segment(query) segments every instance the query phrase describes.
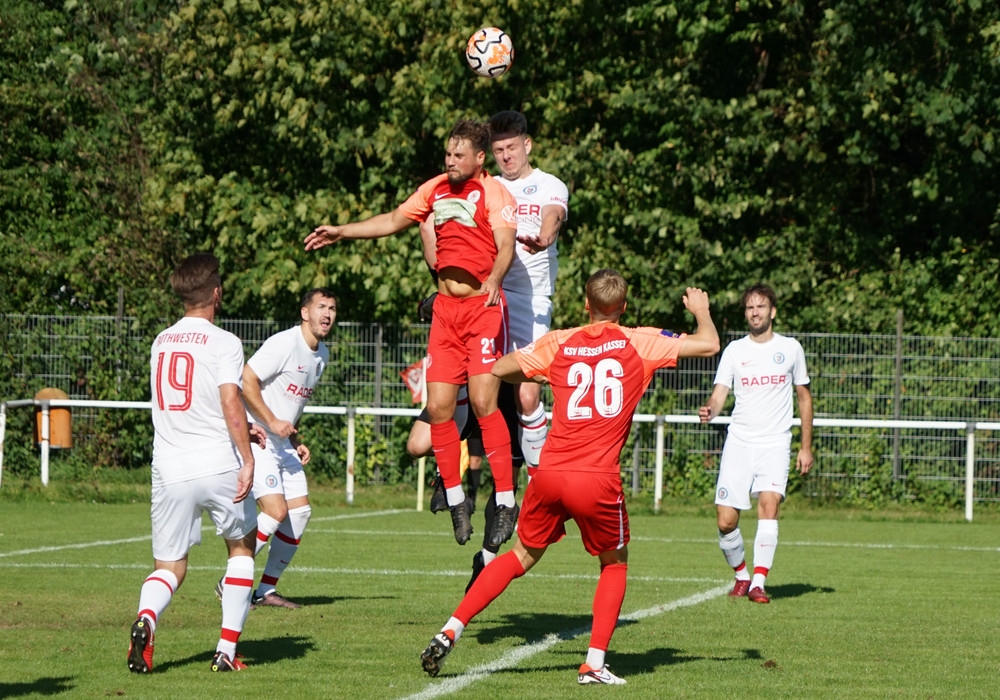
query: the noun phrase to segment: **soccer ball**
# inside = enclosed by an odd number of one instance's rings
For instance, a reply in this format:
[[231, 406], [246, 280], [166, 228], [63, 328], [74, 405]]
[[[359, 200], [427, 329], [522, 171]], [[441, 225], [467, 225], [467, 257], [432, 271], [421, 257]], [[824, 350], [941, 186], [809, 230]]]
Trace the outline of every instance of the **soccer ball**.
[[466, 50], [466, 58], [469, 65], [474, 72], [483, 77], [494, 78], [504, 74], [510, 67], [514, 58], [514, 49], [510, 38], [503, 30], [493, 27], [485, 27], [475, 32], [468, 40]]

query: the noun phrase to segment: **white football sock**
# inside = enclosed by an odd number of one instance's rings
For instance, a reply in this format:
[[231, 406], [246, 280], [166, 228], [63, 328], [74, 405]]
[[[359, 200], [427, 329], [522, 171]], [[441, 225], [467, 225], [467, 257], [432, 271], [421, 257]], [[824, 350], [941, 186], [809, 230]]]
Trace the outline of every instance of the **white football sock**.
[[530, 415], [519, 415], [518, 431], [522, 455], [527, 466], [532, 468], [538, 466], [540, 453], [547, 435], [547, 419], [545, 413], [544, 406], [540, 403]]
[[595, 670], [600, 670], [605, 666], [606, 651], [590, 647], [587, 654], [586, 661], [586, 665]]
[[744, 579], [749, 578], [745, 565], [745, 552], [744, 541], [742, 537], [741, 531], [738, 527], [730, 533], [723, 535], [720, 531], [719, 538], [719, 544], [728, 564], [736, 573], [737, 578]]
[[257, 515], [257, 535], [255, 551], [255, 555], [259, 554], [267, 543], [269, 539], [279, 527], [280, 522], [263, 511]]
[[249, 556], [234, 556], [228, 560], [222, 595], [222, 630], [216, 650], [226, 653], [231, 659], [235, 659], [237, 641], [243, 629], [250, 606], [254, 574], [254, 559]]
[[752, 587], [759, 587], [763, 588], [766, 577], [773, 564], [778, 538], [778, 520], [759, 520], [754, 545], [754, 573]]
[[147, 576], [141, 588], [137, 617], [146, 617], [150, 622], [150, 631], [155, 632], [156, 625], [159, 618], [171, 601], [173, 593], [178, 589], [177, 577], [171, 571], [164, 569], [158, 569]]

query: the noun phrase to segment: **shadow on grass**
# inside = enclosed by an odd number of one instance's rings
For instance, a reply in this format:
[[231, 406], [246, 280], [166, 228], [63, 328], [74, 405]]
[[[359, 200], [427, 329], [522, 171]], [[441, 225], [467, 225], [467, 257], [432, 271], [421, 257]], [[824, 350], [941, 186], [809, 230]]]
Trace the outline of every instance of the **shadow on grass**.
[[[292, 602], [309, 607], [334, 604], [338, 602], [353, 600], [395, 599], [395, 596], [346, 596], [293, 596], [289, 598]], [[257, 610], [254, 611], [250, 614], [255, 614], [260, 610], [266, 611], [268, 608], [280, 606], [258, 606]]]
[[[311, 638], [296, 636], [280, 636], [267, 639], [257, 639], [241, 640], [238, 649], [238, 656], [249, 666], [255, 666], [276, 663], [284, 660], [301, 658], [316, 647]], [[202, 663], [208, 666], [214, 654], [214, 649], [179, 659], [173, 660], [158, 664], [154, 662], [154, 673], [166, 671], [176, 667], [192, 664]]]
[[491, 644], [501, 639], [516, 638], [528, 643], [539, 642], [550, 634], [556, 634], [560, 640], [570, 640], [590, 630], [592, 619], [590, 615], [569, 615], [550, 613], [533, 613], [531, 614], [511, 614], [504, 616], [503, 621], [476, 632], [475, 637], [482, 644]]
[[806, 583], [791, 583], [772, 586], [767, 586], [767, 593], [774, 599], [786, 599], [800, 597], [812, 593], [834, 593], [835, 589], [826, 586], [820, 587]]
[[57, 677], [53, 678], [41, 678], [33, 682], [15, 683], [8, 683], [0, 682], [0, 697], [5, 698], [33, 695], [55, 695], [72, 691], [71, 677]]

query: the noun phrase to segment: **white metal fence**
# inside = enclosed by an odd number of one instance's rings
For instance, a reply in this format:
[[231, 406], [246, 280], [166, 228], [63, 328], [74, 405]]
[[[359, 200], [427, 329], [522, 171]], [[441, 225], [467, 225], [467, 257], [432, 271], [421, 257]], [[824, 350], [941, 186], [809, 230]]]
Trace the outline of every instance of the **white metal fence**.
[[[816, 333], [789, 333], [803, 344], [809, 365], [816, 416], [814, 436], [815, 467], [810, 477], [797, 485], [804, 494], [817, 499], [872, 499], [888, 488], [900, 499], [941, 499], [954, 505], [959, 493], [967, 503], [971, 483], [973, 502], [1000, 502], [1000, 439], [991, 426], [1000, 421], [1000, 340], [886, 335], [851, 336]], [[405, 435], [415, 408], [399, 373], [423, 355], [428, 328], [424, 323], [407, 327], [342, 322], [330, 340], [331, 363], [303, 421], [303, 429], [321, 434], [330, 471], [339, 479], [345, 475], [348, 445], [353, 451], [354, 477], [363, 483], [395, 480], [421, 487], [417, 466], [405, 454]], [[8, 315], [2, 318], [0, 366], [0, 399], [18, 400], [44, 387], [58, 387], [80, 403], [73, 408], [74, 441], [82, 445], [101, 438], [106, 411], [96, 400], [148, 400], [148, 346], [158, 328], [141, 328], [136, 318]], [[693, 417], [710, 392], [716, 360], [683, 360], [676, 369], [658, 372], [645, 396], [623, 459], [623, 476], [632, 493], [655, 493], [660, 478], [665, 495], [681, 495], [712, 482], [724, 435], [719, 425], [699, 426]], [[219, 324], [243, 338], [248, 355], [267, 337], [288, 325], [271, 321], [223, 320]], [[140, 466], [147, 457], [139, 450], [120, 457], [126, 466]], [[354, 438], [348, 440], [347, 407], [355, 407]], [[662, 446], [657, 416], [663, 416]], [[730, 332], [723, 343], [743, 334]]]
[[[995, 444], [1000, 423], [968, 421], [924, 421], [841, 419], [815, 419], [816, 428], [841, 428], [883, 431], [905, 430], [924, 437], [937, 433], [952, 434], [964, 443], [963, 472], [965, 518], [972, 521], [977, 482], [983, 478], [976, 466], [983, 461], [976, 448], [984, 443]], [[39, 400], [30, 399], [0, 402], [0, 485], [3, 473], [3, 447], [8, 409], [31, 406], [40, 410], [40, 474], [43, 485], [49, 484], [50, 428], [50, 413], [53, 408], [119, 409], [150, 410], [151, 403], [78, 400]], [[636, 414], [635, 423], [653, 425], [655, 434], [653, 495], [656, 512], [660, 510], [664, 495], [665, 458], [668, 452], [667, 426], [694, 425], [703, 431], [712, 430], [712, 426], [728, 425], [728, 417], [719, 417], [709, 426], [702, 426], [697, 416]], [[306, 413], [345, 417], [347, 423], [346, 438], [346, 468], [345, 490], [347, 502], [352, 503], [354, 498], [357, 448], [356, 420], [362, 416], [417, 416], [417, 409], [307, 406]], [[424, 499], [425, 463], [421, 458], [417, 480], [416, 508], [421, 511]], [[820, 451], [817, 465], [823, 462], [824, 454]]]

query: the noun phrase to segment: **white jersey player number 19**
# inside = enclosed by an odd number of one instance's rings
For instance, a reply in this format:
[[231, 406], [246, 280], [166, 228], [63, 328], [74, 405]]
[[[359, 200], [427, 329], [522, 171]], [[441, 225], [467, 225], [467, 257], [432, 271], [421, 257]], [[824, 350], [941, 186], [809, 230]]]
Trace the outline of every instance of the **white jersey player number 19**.
[[164, 360], [166, 353], [160, 352], [158, 356], [156, 378], [157, 405], [160, 410], [179, 411], [186, 411], [191, 407], [193, 391], [194, 368], [195, 364], [192, 355], [186, 352], [170, 352], [166, 378], [170, 388], [183, 393], [183, 401], [165, 406], [164, 395]]

